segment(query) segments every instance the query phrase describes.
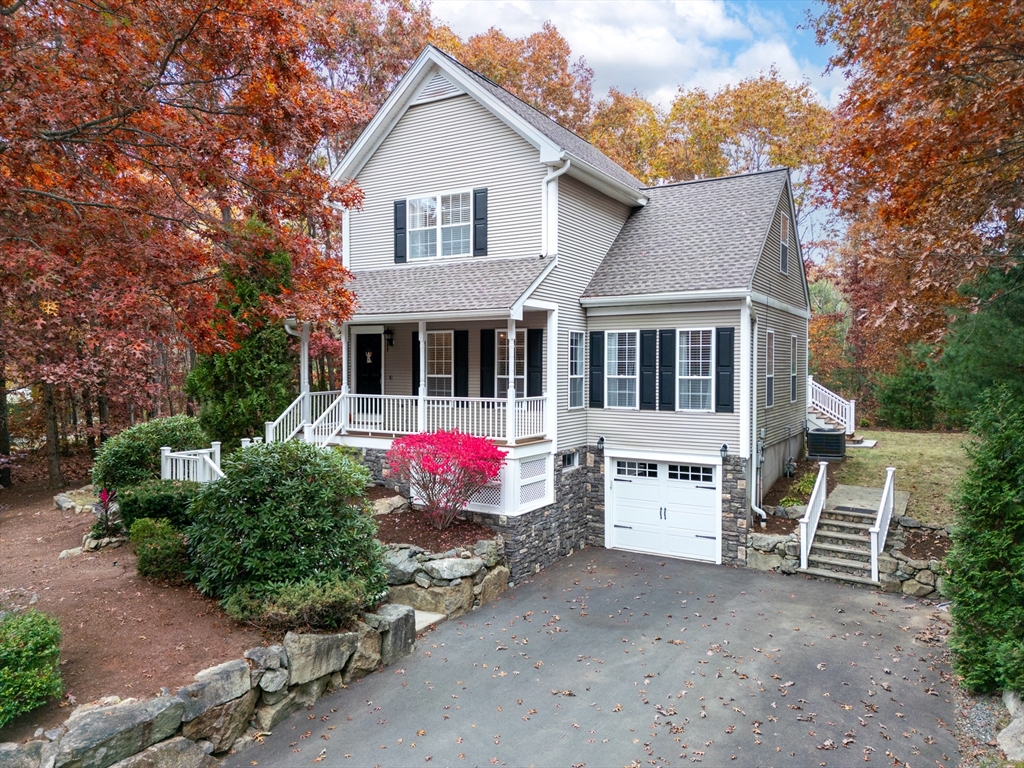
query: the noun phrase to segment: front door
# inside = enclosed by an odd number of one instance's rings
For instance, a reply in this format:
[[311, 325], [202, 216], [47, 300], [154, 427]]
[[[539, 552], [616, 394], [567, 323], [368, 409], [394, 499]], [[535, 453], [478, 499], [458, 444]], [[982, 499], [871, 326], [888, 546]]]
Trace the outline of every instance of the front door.
[[356, 389], [356, 394], [375, 395], [382, 395], [382, 334], [356, 334], [356, 363], [355, 367]]

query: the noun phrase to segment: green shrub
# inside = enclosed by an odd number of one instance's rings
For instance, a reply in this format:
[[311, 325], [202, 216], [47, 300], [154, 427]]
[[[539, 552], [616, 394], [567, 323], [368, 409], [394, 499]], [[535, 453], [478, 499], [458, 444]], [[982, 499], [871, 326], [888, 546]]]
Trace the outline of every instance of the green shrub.
[[42, 705], [50, 698], [59, 697], [63, 691], [59, 663], [61, 632], [58, 620], [33, 609], [7, 614], [0, 621], [0, 728], [13, 719]]
[[872, 392], [877, 402], [876, 417], [880, 424], [898, 429], [930, 429], [934, 426], [936, 414], [934, 403], [936, 393], [932, 374], [930, 370], [913, 360], [906, 360], [894, 374], [880, 377]]
[[101, 488], [122, 488], [160, 477], [160, 447], [168, 446], [177, 451], [208, 447], [209, 441], [198, 420], [187, 416], [175, 416], [137, 424], [108, 439], [98, 451], [92, 471], [93, 484]]
[[352, 578], [361, 582], [364, 595], [376, 596], [386, 588], [382, 546], [375, 540], [376, 528], [363, 493], [371, 480], [367, 469], [346, 456], [301, 442], [258, 444], [235, 452], [221, 464], [225, 477], [200, 489], [190, 508], [193, 523], [187, 531], [190, 555], [189, 575], [204, 594], [225, 598], [248, 586], [256, 597], [264, 597], [265, 585], [295, 583], [329, 574], [342, 580]]
[[953, 626], [950, 639], [955, 668], [970, 690], [984, 692], [1002, 689], [1024, 692], [1024, 406], [1008, 388], [1000, 387], [985, 394], [973, 418], [972, 431], [981, 439], [968, 449], [970, 464], [954, 500], [957, 517], [946, 562], [950, 572], [943, 591], [952, 598]]
[[147, 518], [137, 519], [131, 526], [129, 539], [136, 544], [137, 562], [137, 572], [140, 576], [173, 583], [181, 581], [187, 562], [186, 548], [182, 535], [175, 531], [169, 522], [163, 519], [155, 520]]
[[313, 629], [336, 629], [350, 623], [367, 600], [364, 583], [359, 579], [342, 577], [337, 574], [328, 574], [324, 577], [312, 577], [295, 583], [274, 585], [262, 590], [247, 586], [241, 588], [223, 602], [227, 613], [237, 620], [252, 624], [263, 630], [278, 631], [296, 628]]
[[123, 525], [130, 529], [135, 521], [144, 518], [168, 520], [175, 529], [184, 530], [191, 522], [188, 512], [188, 506], [200, 487], [198, 483], [187, 481], [157, 480], [148, 480], [138, 485], [126, 487], [119, 493], [120, 512]]

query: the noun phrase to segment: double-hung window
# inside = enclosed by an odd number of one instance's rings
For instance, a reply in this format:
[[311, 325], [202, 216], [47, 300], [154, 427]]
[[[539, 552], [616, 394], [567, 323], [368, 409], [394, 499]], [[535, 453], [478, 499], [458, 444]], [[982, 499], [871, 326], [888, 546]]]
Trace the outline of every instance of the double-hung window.
[[451, 397], [453, 393], [453, 369], [454, 365], [453, 342], [453, 331], [428, 331], [426, 341], [427, 395], [431, 397]]
[[678, 377], [678, 407], [682, 410], [699, 410], [708, 411], [712, 410], [712, 332], [709, 328], [702, 330], [679, 330], [678, 356], [679, 362]]
[[569, 408], [581, 408], [584, 404], [584, 352], [585, 334], [581, 332], [569, 332]]
[[408, 255], [411, 260], [438, 257], [471, 256], [472, 192], [467, 191], [408, 199]]
[[637, 331], [627, 332], [609, 332], [606, 336], [607, 368], [606, 388], [607, 392], [607, 406], [613, 408], [637, 408]]
[[514, 384], [516, 397], [520, 398], [525, 397], [526, 349], [526, 332], [522, 330], [516, 333], [514, 359], [511, 369], [509, 363], [508, 335], [506, 331], [497, 331], [496, 342], [496, 396], [501, 397], [506, 397], [510, 384], [510, 379]]
[[775, 353], [775, 332], [770, 330], [766, 332], [766, 407], [771, 407], [774, 403], [774, 385]]
[[780, 270], [783, 274], [788, 273], [788, 257], [790, 237], [790, 222], [789, 218], [786, 214], [782, 214], [780, 226]]
[[798, 347], [798, 342], [796, 334], [791, 336], [790, 375], [790, 390], [791, 402], [795, 402], [797, 398], [797, 383], [798, 365], [797, 361]]

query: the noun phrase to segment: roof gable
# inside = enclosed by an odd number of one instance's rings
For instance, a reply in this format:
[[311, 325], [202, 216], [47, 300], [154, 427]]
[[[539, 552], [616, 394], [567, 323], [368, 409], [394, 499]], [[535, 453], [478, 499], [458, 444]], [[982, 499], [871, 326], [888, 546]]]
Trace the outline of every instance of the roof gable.
[[433, 46], [427, 46], [410, 68], [332, 174], [333, 181], [355, 177], [408, 109], [413, 105], [465, 93], [472, 97], [536, 148], [539, 153], [539, 162], [553, 165], [570, 161], [570, 174], [614, 197], [634, 205], [643, 205], [647, 200], [640, 190], [641, 183], [591, 145], [491, 81], [467, 68]]
[[632, 213], [583, 294], [584, 298], [631, 296], [704, 291], [749, 290], [779, 199], [790, 188], [787, 169], [776, 170], [689, 182], [646, 189], [648, 204]]

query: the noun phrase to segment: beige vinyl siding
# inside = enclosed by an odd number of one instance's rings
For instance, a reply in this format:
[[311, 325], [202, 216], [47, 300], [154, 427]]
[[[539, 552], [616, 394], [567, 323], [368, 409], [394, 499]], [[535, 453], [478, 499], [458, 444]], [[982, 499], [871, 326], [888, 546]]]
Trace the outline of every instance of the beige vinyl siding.
[[541, 253], [541, 182], [546, 170], [538, 161], [538, 151], [468, 95], [410, 107], [355, 179], [364, 194], [363, 209], [350, 214], [350, 265], [357, 270], [394, 265], [394, 201], [420, 195], [481, 188], [488, 188], [488, 256], [519, 256]]
[[586, 356], [584, 362], [584, 408], [568, 410], [568, 348], [570, 331], [587, 333], [587, 319], [579, 299], [594, 273], [616, 238], [630, 212], [629, 207], [607, 197], [568, 175], [557, 178], [559, 243], [558, 264], [533, 294], [535, 298], [556, 302], [559, 306], [557, 393], [558, 411], [558, 451], [585, 445], [587, 436], [587, 393]]
[[[385, 347], [383, 368], [384, 394], [389, 395], [412, 396], [412, 363], [413, 359], [412, 334], [418, 331], [418, 324], [398, 324], [389, 326], [395, 333], [394, 347]], [[469, 397], [480, 397], [480, 333], [482, 328], [507, 329], [506, 320], [484, 320], [472, 322], [431, 322], [427, 324], [427, 331], [469, 330]], [[529, 328], [541, 328], [546, 330], [546, 313], [528, 312], [524, 314], [524, 321], [517, 323], [517, 331]], [[355, 362], [350, 356], [349, 380], [351, 392], [355, 390]], [[359, 326], [351, 326], [350, 330], [351, 342], [349, 349], [355, 349], [354, 335], [359, 331]], [[547, 363], [545, 342], [543, 365]]]
[[[628, 309], [618, 316], [590, 316], [589, 329], [595, 331], [628, 331], [650, 329], [689, 329], [731, 327], [736, 328], [734, 348], [734, 413], [728, 413], [646, 410], [588, 409], [588, 444], [594, 444], [601, 435], [606, 438], [606, 451], [624, 448], [676, 453], [717, 454], [724, 442], [730, 446], [730, 452], [738, 453], [740, 428], [739, 415], [740, 382], [739, 377], [739, 335], [740, 313], [739, 308], [659, 314], [628, 314]], [[588, 363], [590, 351], [588, 334]]]
[[789, 214], [788, 189], [786, 189], [779, 200], [765, 244], [753, 277], [753, 290], [773, 297], [791, 306], [804, 309], [808, 308], [805, 273], [799, 254], [795, 221], [790, 217], [788, 268], [787, 273], [780, 272], [780, 241], [781, 217], [783, 213]]
[[[755, 301], [754, 309], [759, 319], [757, 345], [756, 383], [757, 429], [765, 429], [766, 461], [762, 468], [762, 482], [765, 493], [781, 474], [783, 465], [788, 454], [778, 458], [786, 449], [767, 451], [771, 447], [790, 439], [794, 456], [798, 454], [802, 443], [801, 436], [806, 423], [807, 351], [807, 320], [785, 311]], [[766, 407], [766, 337], [769, 329], [775, 332], [775, 398], [773, 407]], [[794, 403], [790, 399], [791, 338], [794, 334], [797, 338], [797, 397]], [[769, 453], [774, 458], [768, 462]]]

